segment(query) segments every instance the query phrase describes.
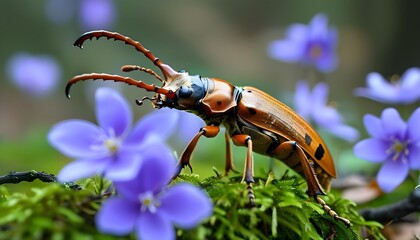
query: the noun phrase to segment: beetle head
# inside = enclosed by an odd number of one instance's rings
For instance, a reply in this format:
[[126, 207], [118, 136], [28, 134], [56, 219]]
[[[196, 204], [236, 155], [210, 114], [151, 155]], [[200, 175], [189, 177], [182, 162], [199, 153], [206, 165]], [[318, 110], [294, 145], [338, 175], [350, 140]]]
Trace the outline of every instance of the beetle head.
[[171, 91], [175, 93], [175, 98], [169, 98], [166, 96], [159, 95], [163, 101], [164, 106], [181, 110], [194, 110], [199, 103], [204, 98], [206, 91], [205, 83], [201, 79], [201, 77], [197, 75], [193, 76], [189, 75], [186, 71], [180, 71], [178, 77], [173, 80], [169, 82], [165, 80], [163, 88]]
[[[149, 100], [155, 108], [160, 108], [164, 107], [175, 108], [181, 110], [193, 110], [204, 96], [205, 94], [205, 89], [204, 84], [200, 77], [201, 76], [190, 76], [187, 71], [182, 70], [178, 72], [174, 70], [169, 66], [165, 64], [165, 71], [161, 71], [164, 75], [164, 79], [149, 69], [142, 68], [138, 66], [127, 65], [122, 67], [122, 71], [129, 72], [127, 71], [139, 70], [147, 72], [153, 75], [163, 83], [162, 87], [153, 87], [153, 91], [157, 93], [152, 97], [144, 97], [140, 100], [136, 100], [137, 105], [142, 105], [144, 100]], [[136, 84], [141, 83], [138, 80]]]
[[87, 80], [95, 80], [100, 79], [107, 81], [123, 82], [127, 84], [136, 86], [145, 90], [157, 93], [152, 97], [144, 97], [140, 100], [136, 100], [137, 104], [141, 105], [144, 100], [150, 100], [155, 108], [169, 107], [184, 110], [192, 110], [196, 104], [204, 95], [204, 85], [199, 76], [190, 76], [186, 71], [176, 71], [168, 65], [163, 63], [160, 59], [154, 56], [152, 52], [143, 47], [142, 44], [118, 33], [109, 32], [102, 30], [85, 33], [77, 39], [74, 45], [82, 48], [83, 42], [94, 38], [98, 39], [102, 37], [115, 40], [122, 41], [129, 45], [133, 46], [136, 50], [142, 53], [160, 69], [163, 75], [163, 79], [151, 69], [138, 66], [128, 65], [122, 67], [122, 71], [127, 72], [137, 70], [145, 72], [154, 76], [164, 84], [160, 87], [127, 77], [120, 76], [101, 73], [97, 73], [85, 74], [76, 76], [69, 81], [66, 87], [66, 95], [70, 97], [69, 93], [71, 86], [77, 82]]

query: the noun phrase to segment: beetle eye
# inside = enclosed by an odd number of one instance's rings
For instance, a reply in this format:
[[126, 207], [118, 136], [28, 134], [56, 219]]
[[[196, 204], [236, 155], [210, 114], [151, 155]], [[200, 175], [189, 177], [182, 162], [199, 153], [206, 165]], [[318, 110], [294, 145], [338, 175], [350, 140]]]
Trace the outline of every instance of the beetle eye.
[[184, 86], [181, 86], [178, 91], [178, 96], [181, 98], [186, 98], [190, 97], [192, 93], [192, 89], [188, 87]]

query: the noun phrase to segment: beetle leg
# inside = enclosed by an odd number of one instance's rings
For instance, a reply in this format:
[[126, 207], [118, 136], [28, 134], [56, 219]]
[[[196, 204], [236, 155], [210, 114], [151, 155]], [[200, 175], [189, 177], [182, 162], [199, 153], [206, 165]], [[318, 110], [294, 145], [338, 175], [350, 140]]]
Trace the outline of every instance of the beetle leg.
[[252, 189], [252, 183], [254, 183], [255, 182], [253, 176], [253, 167], [252, 146], [252, 141], [250, 136], [245, 134], [240, 134], [232, 136], [233, 143], [238, 146], [243, 146], [247, 147], [247, 153], [245, 161], [243, 177], [242, 181], [245, 181], [247, 185], [248, 196], [250, 205], [252, 207], [256, 206], [255, 205], [254, 201], [255, 197], [254, 193]]
[[182, 169], [186, 166], [188, 166], [192, 172], [192, 166], [191, 168], [190, 160], [192, 153], [194, 150], [197, 144], [200, 137], [204, 135], [205, 137], [210, 138], [214, 137], [218, 134], [220, 129], [219, 126], [206, 126], [200, 129], [200, 130], [194, 137], [190, 142], [182, 153], [177, 166], [177, 170], [173, 178], [174, 179], [179, 175]]
[[351, 223], [348, 219], [341, 217], [325, 203], [325, 201], [318, 196], [315, 196], [316, 201], [323, 207], [326, 212], [336, 220], [338, 220], [342, 222], [348, 227], [352, 226], [351, 225]]
[[[291, 161], [293, 163], [292, 168], [298, 172], [302, 172], [307, 182], [308, 186], [308, 195], [311, 196], [321, 195], [325, 195], [325, 194], [315, 175], [315, 173], [302, 148], [294, 141], [287, 141], [280, 144], [274, 151], [270, 152], [270, 155], [276, 155], [278, 158], [287, 162]], [[299, 166], [302, 169], [298, 169]]]
[[304, 175], [308, 185], [308, 195], [315, 198], [316, 201], [323, 207], [326, 212], [336, 220], [343, 222], [348, 228], [350, 225], [350, 221], [340, 216], [327, 205], [318, 195], [326, 195], [322, 189], [317, 178], [316, 178], [314, 170], [309, 161], [307, 157], [301, 147], [294, 141], [287, 141], [282, 143], [272, 152], [270, 152], [270, 155], [275, 155], [282, 159], [286, 161], [296, 161], [296, 168], [300, 164]]
[[232, 140], [227, 132], [225, 132], [226, 151], [226, 152], [226, 158], [225, 169], [224, 176], [228, 176], [228, 175], [230, 171], [237, 172], [234, 168], [232, 153], [230, 141]]

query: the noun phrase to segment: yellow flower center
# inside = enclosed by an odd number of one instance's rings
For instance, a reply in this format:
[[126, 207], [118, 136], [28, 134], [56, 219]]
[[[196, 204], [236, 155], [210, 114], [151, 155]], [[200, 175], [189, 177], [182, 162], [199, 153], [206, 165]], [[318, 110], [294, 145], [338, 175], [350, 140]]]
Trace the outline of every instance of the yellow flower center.
[[320, 58], [323, 52], [323, 50], [320, 44], [316, 44], [312, 45], [310, 49], [309, 54], [311, 58], [316, 59]]
[[140, 204], [141, 202], [141, 209], [139, 210], [143, 211], [141, 212], [148, 211], [151, 213], [155, 213], [160, 204], [160, 203], [155, 197], [152, 192], [147, 192], [139, 196]]
[[409, 150], [407, 146], [408, 146], [408, 141], [404, 142], [401, 141], [397, 139], [395, 139], [394, 138], [393, 143], [386, 153], [388, 154], [392, 154], [392, 160], [396, 161], [397, 160], [398, 160], [401, 155], [402, 154], [404, 154], [406, 156], [410, 155], [409, 154]]
[[111, 139], [107, 139], [104, 144], [107, 149], [111, 152], [114, 153], [118, 150], [120, 143], [120, 141], [118, 139], [114, 138], [109, 138]]

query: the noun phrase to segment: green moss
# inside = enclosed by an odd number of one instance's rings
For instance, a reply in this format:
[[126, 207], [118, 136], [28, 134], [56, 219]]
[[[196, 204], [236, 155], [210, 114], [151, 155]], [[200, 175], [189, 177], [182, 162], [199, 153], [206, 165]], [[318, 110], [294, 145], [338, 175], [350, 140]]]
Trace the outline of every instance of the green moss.
[[25, 239], [52, 239], [56, 240], [67, 239], [79, 239], [83, 240], [104, 239], [116, 239], [99, 233], [95, 230], [93, 218], [99, 207], [101, 200], [105, 198], [98, 191], [98, 186], [102, 181], [89, 179], [84, 182], [82, 191], [75, 191], [70, 187], [60, 185], [56, 183], [47, 184], [42, 188], [32, 188], [32, 194], [24, 194], [19, 192], [9, 193], [5, 186], [0, 186], [0, 239], [18, 240]]
[[[352, 222], [352, 226], [348, 228], [342, 223], [331, 218], [316, 201], [308, 196], [304, 191], [306, 185], [304, 180], [286, 176], [279, 180], [270, 174], [265, 178], [256, 178], [256, 182], [253, 186], [256, 199], [254, 208], [250, 208], [247, 197], [246, 186], [241, 181], [241, 177], [211, 177], [201, 181], [196, 175], [181, 175], [175, 182], [187, 181], [199, 186], [206, 190], [214, 203], [214, 212], [212, 216], [196, 228], [191, 230], [177, 230], [178, 239], [361, 239], [360, 233], [362, 229], [375, 239], [384, 239], [380, 233], [381, 225], [375, 222], [368, 222], [359, 216], [353, 203], [340, 197], [338, 193], [332, 192], [323, 198], [335, 211]], [[99, 178], [89, 179], [80, 184], [83, 189], [79, 191], [75, 191], [67, 187], [56, 184], [46, 184], [45, 187], [32, 189], [33, 194], [11, 193], [4, 187], [0, 187], [0, 239], [129, 239], [134, 239], [133, 235], [121, 238], [104, 235], [97, 232], [94, 223], [94, 216], [103, 200], [110, 194], [103, 194], [109, 186]]]
[[256, 182], [253, 186], [255, 197], [255, 207], [250, 209], [245, 184], [240, 183], [241, 179], [237, 177], [229, 178], [210, 177], [201, 182], [192, 175], [183, 175], [179, 178], [185, 181], [193, 182], [206, 190], [214, 202], [214, 213], [212, 217], [196, 229], [191, 231], [178, 231], [179, 237], [185, 239], [362, 239], [359, 233], [363, 231], [375, 239], [386, 239], [380, 234], [381, 224], [374, 222], [365, 221], [356, 211], [355, 204], [348, 200], [340, 198], [337, 193], [332, 192], [323, 198], [339, 215], [348, 219], [352, 222], [351, 227], [347, 227], [341, 222], [335, 220], [324, 211], [321, 205], [307, 195], [304, 191], [306, 184], [295, 178], [285, 176], [280, 180], [274, 179], [270, 173], [267, 178], [256, 178]]

